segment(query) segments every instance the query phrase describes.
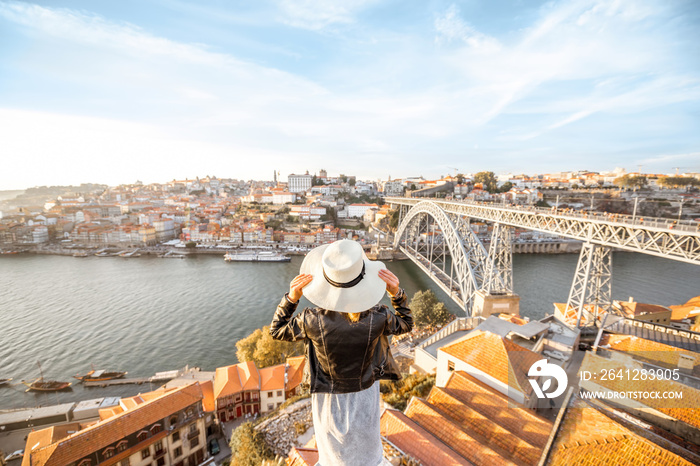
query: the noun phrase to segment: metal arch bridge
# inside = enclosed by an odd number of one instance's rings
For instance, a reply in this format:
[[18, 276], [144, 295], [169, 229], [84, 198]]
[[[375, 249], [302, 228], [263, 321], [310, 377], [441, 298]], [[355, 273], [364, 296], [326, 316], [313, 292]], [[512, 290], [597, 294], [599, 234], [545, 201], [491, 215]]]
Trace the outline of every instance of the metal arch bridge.
[[[571, 326], [587, 326], [595, 324], [599, 314], [610, 311], [612, 302], [612, 248], [632, 251], [700, 265], [700, 227], [692, 223], [597, 213], [582, 213], [539, 208], [505, 206], [489, 203], [450, 201], [438, 199], [387, 197], [387, 202], [400, 208], [400, 221], [394, 240], [394, 249], [398, 248], [434, 280], [467, 314], [471, 316], [476, 294], [512, 295], [512, 226], [549, 233], [584, 242], [567, 303], [561, 314], [562, 319]], [[494, 223], [488, 252], [471, 227], [470, 219]]]

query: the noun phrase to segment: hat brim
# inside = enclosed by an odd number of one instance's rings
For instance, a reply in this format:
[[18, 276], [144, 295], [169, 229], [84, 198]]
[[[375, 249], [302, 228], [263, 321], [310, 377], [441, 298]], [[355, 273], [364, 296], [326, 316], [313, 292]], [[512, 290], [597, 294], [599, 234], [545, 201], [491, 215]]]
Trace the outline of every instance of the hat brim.
[[380, 302], [386, 289], [386, 284], [378, 275], [379, 270], [384, 269], [385, 265], [379, 261], [370, 261], [363, 252], [363, 258], [365, 265], [365, 274], [362, 280], [354, 286], [349, 288], [341, 288], [331, 285], [325, 278], [323, 273], [322, 256], [329, 244], [312, 249], [305, 257], [300, 268], [300, 274], [313, 274], [313, 280], [303, 288], [303, 295], [313, 304], [324, 309], [347, 313], [361, 312], [369, 309]]

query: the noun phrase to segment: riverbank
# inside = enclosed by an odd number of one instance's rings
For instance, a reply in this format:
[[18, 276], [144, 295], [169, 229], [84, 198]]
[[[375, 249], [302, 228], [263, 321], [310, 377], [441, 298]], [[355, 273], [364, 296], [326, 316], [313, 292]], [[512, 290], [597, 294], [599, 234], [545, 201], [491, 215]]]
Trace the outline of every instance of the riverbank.
[[[309, 249], [295, 247], [288, 248], [278, 245], [268, 246], [261, 245], [257, 248], [249, 246], [222, 246], [204, 245], [193, 248], [169, 246], [122, 247], [87, 245], [72, 245], [68, 247], [54, 244], [26, 245], [7, 246], [4, 250], [12, 253], [0, 253], [0, 258], [6, 255], [29, 254], [83, 257], [93, 256], [104, 257], [121, 257], [127, 259], [131, 259], [143, 256], [171, 258], [181, 256], [212, 255], [223, 255], [229, 252], [249, 252], [256, 249], [277, 251], [290, 256], [305, 256]], [[513, 243], [513, 254], [576, 254], [580, 252], [582, 245], [581, 241], [569, 240], [553, 241], [517, 241]], [[388, 248], [383, 248], [377, 252], [373, 246], [366, 245], [368, 257], [373, 260], [406, 260], [405, 254]], [[487, 248], [489, 243], [484, 243]]]

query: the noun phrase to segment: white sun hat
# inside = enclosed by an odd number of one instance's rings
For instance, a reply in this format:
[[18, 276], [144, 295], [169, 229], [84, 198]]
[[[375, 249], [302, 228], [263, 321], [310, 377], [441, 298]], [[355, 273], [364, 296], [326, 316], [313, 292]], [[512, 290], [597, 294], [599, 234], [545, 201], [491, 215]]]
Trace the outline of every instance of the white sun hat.
[[386, 289], [386, 284], [378, 275], [379, 270], [384, 269], [385, 265], [378, 261], [370, 261], [366, 256], [360, 244], [351, 240], [340, 240], [333, 243], [315, 248], [307, 254], [300, 268], [300, 274], [313, 274], [313, 280], [303, 288], [303, 295], [316, 306], [324, 309], [347, 313], [362, 312], [379, 303]]

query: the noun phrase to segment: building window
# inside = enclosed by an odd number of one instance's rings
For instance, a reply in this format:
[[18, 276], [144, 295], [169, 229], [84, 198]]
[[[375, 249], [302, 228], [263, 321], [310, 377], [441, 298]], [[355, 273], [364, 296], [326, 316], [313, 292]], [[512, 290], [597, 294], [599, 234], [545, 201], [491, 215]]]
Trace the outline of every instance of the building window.
[[149, 457], [151, 453], [150, 452], [150, 448], [147, 448], [141, 451], [142, 460]]
[[121, 466], [130, 466], [130, 459], [127, 457], [118, 464]]
[[170, 421], [169, 421], [171, 426], [177, 423], [178, 421], [178, 417], [177, 415], [173, 415], [170, 419]]
[[176, 447], [174, 451], [174, 457], [176, 458], [182, 455], [182, 447]]
[[179, 441], [180, 439], [180, 433], [181, 432], [177, 431], [172, 434], [172, 441], [175, 442]]
[[126, 440], [121, 440], [117, 445], [117, 451], [120, 452], [124, 451], [127, 449], [128, 445], [128, 441]]
[[455, 365], [454, 361], [448, 361], [448, 371], [450, 371], [450, 372], [455, 370]]
[[157, 424], [153, 426], [152, 425], [151, 430], [152, 434], [156, 434], [161, 431], [161, 425], [159, 424]]
[[145, 431], [141, 431], [137, 436], [138, 441], [141, 442], [146, 440], [148, 436], [148, 433]]
[[199, 445], [199, 436], [192, 438], [190, 442], [190, 448], [193, 448]]
[[268, 393], [267, 391], [267, 396], [268, 398], [273, 397], [273, 393], [274, 392], [270, 391]]
[[274, 404], [271, 403], [267, 405], [267, 407], [268, 411], [274, 409]]
[[186, 416], [189, 418], [193, 416], [194, 415], [194, 411], [193, 408], [188, 408], [186, 412]]
[[157, 462], [157, 466], [165, 466], [165, 458], [163, 457], [159, 458], [158, 458]]
[[113, 456], [114, 456], [114, 448], [112, 447], [108, 448], [103, 452], [104, 459], [105, 458], [109, 458]]
[[154, 450], [156, 455], [163, 450], [163, 445], [162, 441], [157, 441], [159, 442], [154, 443]]
[[192, 433], [196, 432], [197, 430], [197, 424], [195, 423], [193, 423], [189, 425], [189, 432]]
[[90, 466], [91, 464], [91, 460], [89, 459], [85, 459], [78, 463], [78, 466]]
[[282, 396], [282, 391], [280, 390], [277, 391], [277, 396], [280, 397]]

